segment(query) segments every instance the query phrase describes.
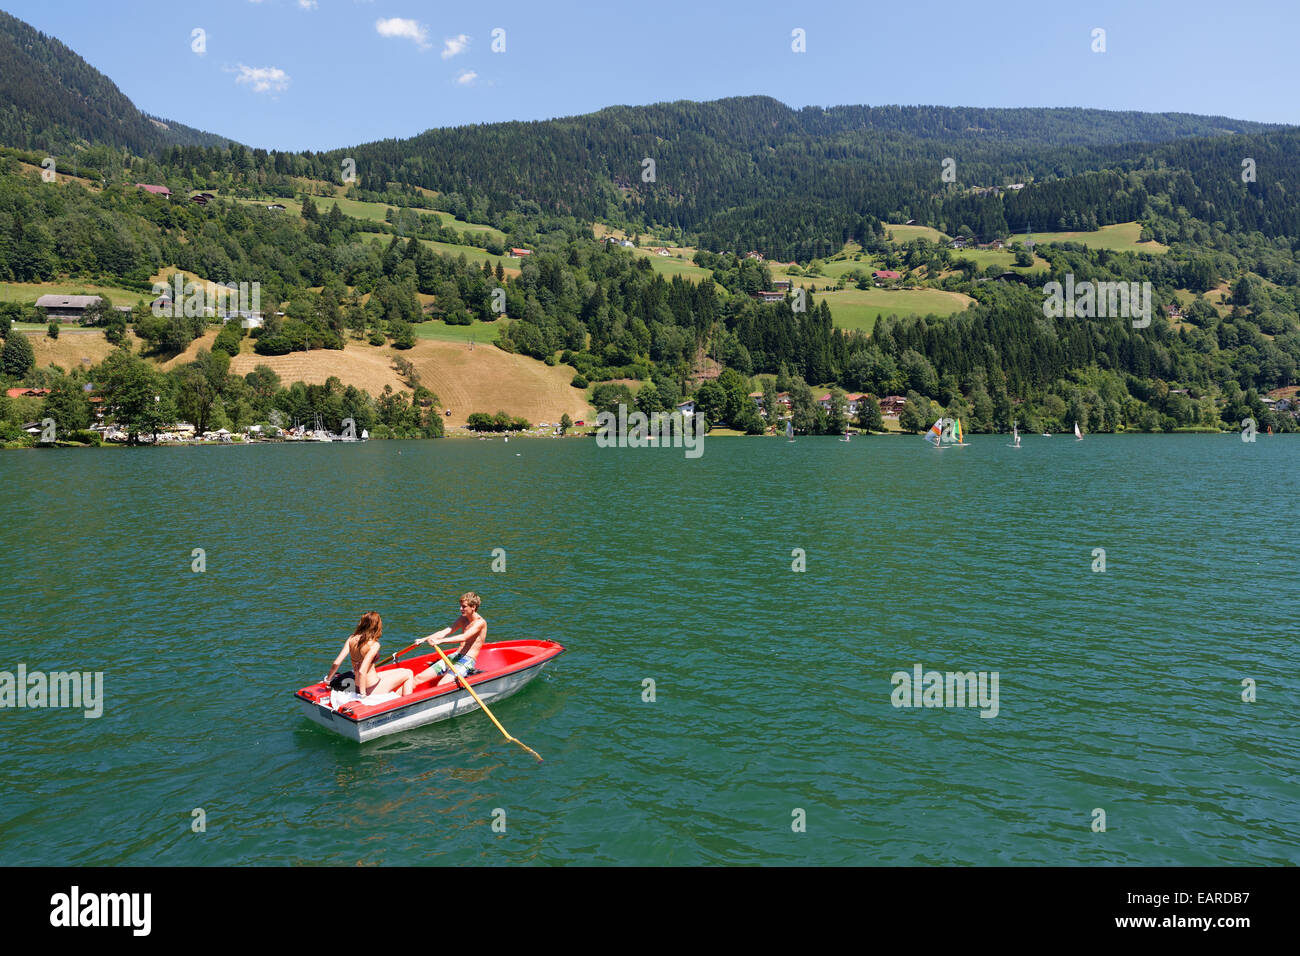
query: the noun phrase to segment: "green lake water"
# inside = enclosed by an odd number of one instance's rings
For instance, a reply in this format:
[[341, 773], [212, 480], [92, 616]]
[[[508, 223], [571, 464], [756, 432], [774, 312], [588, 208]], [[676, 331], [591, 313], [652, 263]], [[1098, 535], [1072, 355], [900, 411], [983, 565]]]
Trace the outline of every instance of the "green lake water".
[[[1002, 436], [972, 436], [969, 449], [934, 451], [918, 438], [708, 439], [698, 460], [673, 449], [603, 449], [586, 440], [444, 441], [7, 452], [0, 454], [0, 616], [6, 624], [0, 671], [102, 671], [105, 709], [97, 720], [71, 709], [0, 709], [0, 865], [469, 864], [1300, 864], [1295, 486], [1300, 440], [1263, 436], [1251, 445], [1234, 436], [1027, 436], [1018, 451]], [[291, 694], [319, 678], [364, 610], [384, 615], [386, 653], [452, 621], [461, 591], [479, 591], [491, 640], [548, 637], [568, 648], [535, 682], [492, 709], [511, 732], [546, 758], [540, 766], [476, 713], [358, 746], [306, 721]], [[891, 674], [923, 670], [998, 672], [998, 716], [982, 719], [978, 707], [895, 708]], [[205, 549], [206, 571], [192, 571], [193, 548]], [[491, 570], [495, 548], [505, 549], [505, 573]], [[1242, 701], [1244, 679], [1255, 680], [1257, 701]], [[1105, 573], [1094, 571], [1094, 548], [1105, 548]], [[195, 808], [206, 814], [206, 832], [192, 831]]]

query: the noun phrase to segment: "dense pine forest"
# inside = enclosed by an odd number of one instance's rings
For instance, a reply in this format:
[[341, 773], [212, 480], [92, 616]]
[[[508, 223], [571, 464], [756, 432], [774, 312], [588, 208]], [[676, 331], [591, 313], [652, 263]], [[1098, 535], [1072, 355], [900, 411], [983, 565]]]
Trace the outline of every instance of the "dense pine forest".
[[[787, 392], [796, 429], [834, 432], [846, 426], [841, 391], [907, 396], [901, 427], [918, 431], [940, 414], [960, 415], [973, 432], [1009, 429], [1163, 430], [1237, 427], [1246, 416], [1279, 430], [1294, 430], [1295, 418], [1261, 397], [1296, 383], [1300, 351], [1300, 131], [1217, 117], [1082, 110], [851, 106], [794, 110], [766, 97], [614, 108], [561, 120], [462, 127], [315, 154], [255, 149], [144, 116], [108, 80], [59, 43], [0, 13], [0, 283], [90, 282], [123, 290], [86, 317], [124, 347], [130, 327], [143, 354], [120, 351], [96, 369], [36, 369], [27, 335], [47, 318], [28, 303], [0, 297], [0, 380], [53, 389], [44, 400], [0, 398], [0, 440], [21, 441], [20, 424], [41, 413], [71, 431], [87, 427], [94, 392], [146, 433], [168, 415], [234, 426], [321, 416], [335, 429], [344, 417], [400, 435], [441, 434], [437, 397], [413, 382], [410, 392], [371, 397], [336, 380], [325, 386], [284, 385], [266, 372], [231, 377], [228, 358], [250, 345], [232, 325], [196, 360], [164, 374], [154, 362], [182, 353], [212, 322], [203, 316], [159, 317], [149, 310], [153, 276], [178, 270], [219, 282], [258, 282], [267, 322], [249, 336], [258, 355], [341, 348], [348, 342], [411, 348], [416, 324], [495, 322], [498, 347], [566, 367], [599, 409], [627, 401], [654, 412], [693, 396], [711, 419], [754, 433], [765, 427], [748, 394]], [[974, 300], [956, 315], [885, 314], [868, 330], [839, 324], [831, 290], [871, 287], [875, 267], [897, 270], [901, 287], [941, 290]], [[1071, 281], [1151, 283], [1155, 319], [1139, 328], [1125, 318], [1045, 316], [1043, 285]], [[608, 229], [690, 249], [695, 273], [666, 275], [638, 251], [600, 240]], [[1029, 236], [1135, 222], [1146, 242], [1121, 250]], [[1014, 244], [1019, 272], [966, 257], [953, 239]], [[773, 288], [770, 263], [793, 263], [794, 288], [777, 302], [755, 299]], [[383, 220], [346, 214], [336, 199], [388, 206]], [[517, 246], [530, 252], [509, 273], [487, 260]], [[849, 256], [862, 267], [835, 278], [826, 273], [827, 260]], [[909, 221], [937, 232], [900, 240], [893, 232]], [[864, 401], [860, 426], [879, 427], [879, 407]], [[170, 188], [171, 199], [135, 188], [140, 181]], [[62, 177], [51, 184], [40, 173], [49, 156]], [[814, 389], [834, 395], [829, 413], [815, 401]]]

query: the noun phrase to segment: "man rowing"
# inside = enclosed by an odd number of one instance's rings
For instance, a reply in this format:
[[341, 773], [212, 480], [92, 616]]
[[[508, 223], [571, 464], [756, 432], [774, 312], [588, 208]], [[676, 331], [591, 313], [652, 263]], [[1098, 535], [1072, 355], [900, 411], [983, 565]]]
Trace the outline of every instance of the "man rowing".
[[[460, 615], [453, 624], [435, 633], [419, 640], [417, 644], [437, 645], [463, 629], [460, 639], [461, 643], [450, 656], [455, 674], [464, 677], [473, 672], [477, 656], [486, 640], [487, 622], [477, 613], [481, 600], [475, 592], [466, 592], [459, 600]], [[436, 686], [453, 682], [455, 677], [447, 671], [447, 663], [441, 659], [415, 676], [414, 681], [417, 685], [438, 678]]]

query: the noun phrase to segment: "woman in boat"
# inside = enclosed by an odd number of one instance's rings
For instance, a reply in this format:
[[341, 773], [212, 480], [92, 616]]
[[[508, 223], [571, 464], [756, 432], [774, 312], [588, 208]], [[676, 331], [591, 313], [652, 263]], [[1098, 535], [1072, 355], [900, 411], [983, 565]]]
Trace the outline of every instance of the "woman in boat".
[[381, 673], [374, 668], [374, 661], [380, 648], [380, 637], [382, 633], [382, 620], [377, 612], [367, 612], [362, 617], [355, 631], [347, 639], [331, 667], [325, 680], [327, 684], [333, 679], [344, 657], [351, 657], [356, 690], [362, 696], [395, 691], [402, 697], [412, 693], [414, 683], [412, 671], [404, 668], [395, 668]]

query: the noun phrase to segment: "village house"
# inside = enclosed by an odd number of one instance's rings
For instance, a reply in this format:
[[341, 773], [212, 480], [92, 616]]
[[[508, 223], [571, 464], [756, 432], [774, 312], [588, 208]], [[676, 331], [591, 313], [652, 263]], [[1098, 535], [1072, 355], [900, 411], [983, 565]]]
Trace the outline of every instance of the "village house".
[[282, 204], [277, 203], [273, 203], [266, 206], [267, 209], [273, 211], [284, 211], [286, 207]]
[[249, 310], [230, 310], [221, 316], [223, 325], [234, 319], [239, 319], [240, 327], [246, 330], [263, 328], [264, 318], [262, 313]]
[[755, 298], [767, 303], [784, 301], [785, 293], [777, 291], [759, 291], [750, 294]]
[[671, 255], [668, 249], [664, 247], [654, 247], [653, 252], [657, 255], [667, 257]]
[[[845, 412], [849, 417], [853, 417], [857, 415], [859, 407], [863, 398], [866, 397], [866, 393], [854, 393], [846, 393], [843, 398]], [[825, 412], [830, 413], [831, 393], [826, 393], [817, 400]]]
[[745, 258], [762, 262], [764, 258], [762, 254], [756, 251], [750, 251], [745, 254]]
[[530, 250], [512, 247], [509, 251], [509, 257], [517, 259], [525, 256], [529, 256], [533, 253]]
[[784, 291], [789, 289], [791, 286], [791, 281], [788, 279], [774, 279], [772, 284], [775, 289]]
[[685, 416], [691, 417], [695, 414], [696, 408], [694, 400], [687, 400], [675, 406], [676, 411]]
[[134, 187], [142, 189], [154, 195], [159, 195], [170, 200], [171, 193], [169, 188], [164, 186], [140, 183], [136, 183]]
[[901, 279], [901, 273], [894, 270], [878, 270], [873, 273], [873, 278], [877, 287], [883, 282], [895, 282]]
[[101, 297], [86, 295], [66, 295], [48, 294], [39, 297], [36, 302], [37, 307], [45, 310], [49, 320], [65, 322], [82, 320], [87, 309], [102, 302]]
[[905, 396], [891, 395], [881, 399], [879, 403], [883, 418], [897, 418], [901, 412], [906, 402]]
[[15, 387], [6, 390], [6, 396], [10, 398], [16, 398], [31, 397], [36, 398], [43, 397], [49, 394], [51, 390], [48, 388], [31, 388]]

